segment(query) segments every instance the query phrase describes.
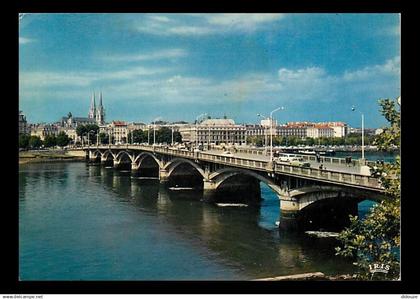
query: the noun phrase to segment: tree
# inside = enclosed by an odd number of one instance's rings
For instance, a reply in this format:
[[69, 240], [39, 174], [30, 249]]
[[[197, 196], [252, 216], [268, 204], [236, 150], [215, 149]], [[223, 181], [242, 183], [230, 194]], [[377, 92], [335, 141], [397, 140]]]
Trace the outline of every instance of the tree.
[[[99, 131], [99, 129], [98, 125], [94, 124], [89, 124], [85, 125], [79, 125], [76, 129], [76, 134], [81, 137], [86, 136], [88, 136], [91, 143], [96, 141], [97, 135]], [[89, 137], [88, 135], [89, 132]]]
[[246, 141], [249, 145], [250, 144], [260, 147], [263, 146], [263, 140], [264, 142], [263, 137], [259, 136], [248, 136], [246, 137]]
[[[373, 175], [379, 178], [381, 184], [385, 189], [388, 198], [373, 207], [365, 219], [359, 220], [357, 216], [350, 218], [351, 222], [350, 226], [341, 232], [338, 238], [342, 243], [342, 246], [336, 248], [336, 254], [355, 259], [358, 268], [357, 277], [361, 279], [372, 279], [373, 275], [369, 271], [374, 264], [384, 265], [389, 272], [385, 274], [379, 273], [374, 274], [376, 279], [398, 279], [400, 275], [400, 261], [399, 257], [400, 251], [400, 158], [398, 155], [394, 163], [376, 166], [376, 168], [372, 168]], [[390, 124], [389, 128], [385, 128], [381, 134], [375, 138], [374, 144], [377, 145], [379, 150], [386, 151], [396, 146], [400, 148], [400, 112], [395, 106], [395, 102], [389, 99], [379, 100], [381, 108], [381, 112]]]
[[174, 142], [182, 143], [182, 136], [180, 132], [176, 131], [175, 130], [173, 134], [174, 138]]
[[[172, 130], [166, 127], [161, 127], [160, 129], [156, 131], [156, 142], [159, 143], [171, 143], [172, 139]], [[175, 140], [174, 141], [175, 143]]]
[[61, 132], [57, 135], [56, 140], [57, 145], [63, 147], [68, 145], [70, 141], [70, 139], [66, 133], [65, 132]]
[[29, 147], [32, 148], [37, 148], [41, 147], [42, 143], [42, 141], [39, 136], [32, 135], [34, 136], [30, 136], [29, 141]]
[[52, 147], [56, 145], [57, 144], [56, 141], [56, 137], [54, 135], [50, 134], [49, 133], [46, 137], [45, 135], [44, 142], [44, 146], [47, 147]]
[[108, 144], [109, 142], [109, 135], [105, 133], [101, 132], [103, 133], [99, 133], [99, 143], [102, 144]]
[[135, 143], [140, 143], [147, 142], [147, 133], [146, 133], [140, 129], [136, 130], [134, 130], [128, 134], [128, 142], [130, 143], [134, 142]]
[[29, 144], [29, 142], [30, 136], [27, 134], [19, 134], [19, 148], [24, 148], [24, 149], [28, 148]]

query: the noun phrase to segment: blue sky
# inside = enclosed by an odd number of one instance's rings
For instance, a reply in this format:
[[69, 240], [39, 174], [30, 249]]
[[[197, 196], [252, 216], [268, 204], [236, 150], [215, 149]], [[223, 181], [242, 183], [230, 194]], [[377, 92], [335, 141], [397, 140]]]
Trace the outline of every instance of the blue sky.
[[365, 115], [365, 127], [380, 127], [387, 124], [379, 112], [378, 98], [395, 98], [400, 95], [400, 19], [398, 14], [24, 14], [19, 20], [19, 107], [26, 115], [29, 122], [53, 122], [70, 112], [77, 116], [87, 116], [91, 93], [102, 91], [107, 121], [118, 120], [150, 122], [157, 118], [169, 121], [185, 120], [193, 122], [199, 114], [207, 113], [214, 117], [221, 117], [225, 114], [239, 123], [255, 123], [259, 121], [257, 113], [267, 115], [280, 105], [286, 108], [274, 115], [280, 123], [291, 121], [343, 121], [360, 128], [360, 113], [350, 111], [353, 104]]

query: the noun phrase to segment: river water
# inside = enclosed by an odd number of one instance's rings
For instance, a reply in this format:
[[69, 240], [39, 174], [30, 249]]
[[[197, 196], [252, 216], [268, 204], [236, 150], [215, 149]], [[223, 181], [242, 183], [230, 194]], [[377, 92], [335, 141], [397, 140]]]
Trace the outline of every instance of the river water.
[[[279, 204], [277, 196], [265, 185], [261, 185], [261, 207], [222, 207], [200, 201], [202, 194], [198, 191], [185, 190], [173, 191], [161, 185], [158, 180], [132, 177], [131, 173], [98, 166], [88, 165], [84, 162], [32, 164], [20, 165], [19, 174], [19, 275], [21, 280], [244, 280], [319, 271], [329, 274], [343, 274], [352, 270], [352, 263], [334, 255], [335, 240], [280, 233], [275, 223], [279, 218]], [[372, 204], [367, 200], [359, 205], [359, 214], [364, 214]]]

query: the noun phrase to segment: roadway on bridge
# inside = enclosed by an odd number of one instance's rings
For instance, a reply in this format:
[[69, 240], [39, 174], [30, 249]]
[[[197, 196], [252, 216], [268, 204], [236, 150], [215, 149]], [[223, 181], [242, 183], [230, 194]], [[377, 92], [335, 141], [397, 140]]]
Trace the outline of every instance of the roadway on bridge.
[[[319, 163], [315, 161], [310, 161], [311, 168], [319, 169], [319, 166], [322, 164], [324, 168], [322, 169], [341, 172], [347, 173], [360, 174], [361, 171], [360, 166], [348, 166], [344, 164], [340, 164], [325, 162]], [[267, 155], [259, 155], [239, 152], [235, 153], [232, 153], [232, 155], [228, 155], [224, 154], [222, 150], [206, 150], [202, 152], [212, 154], [224, 156], [256, 160], [257, 161], [269, 162], [271, 156]], [[286, 166], [289, 163], [285, 162]], [[321, 159], [322, 162], [322, 156]]]

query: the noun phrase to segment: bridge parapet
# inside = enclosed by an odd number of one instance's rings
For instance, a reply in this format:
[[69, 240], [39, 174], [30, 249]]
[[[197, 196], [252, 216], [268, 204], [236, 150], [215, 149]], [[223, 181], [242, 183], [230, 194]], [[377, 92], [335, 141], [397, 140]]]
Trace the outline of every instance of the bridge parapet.
[[[215, 163], [258, 171], [269, 172], [273, 174], [292, 176], [294, 177], [348, 186], [382, 192], [385, 189], [381, 187], [378, 179], [371, 176], [347, 172], [343, 172], [332, 170], [322, 170], [315, 168], [308, 168], [286, 164], [274, 163], [272, 166], [269, 162], [259, 160], [207, 153], [203, 152], [194, 152], [159, 146], [133, 145], [114, 145], [110, 146], [105, 146], [91, 147], [88, 149], [104, 149], [137, 150], [167, 155], [175, 157], [180, 157], [192, 160], [196, 162], [202, 161]], [[341, 163], [339, 158], [333, 158], [332, 163]]]

